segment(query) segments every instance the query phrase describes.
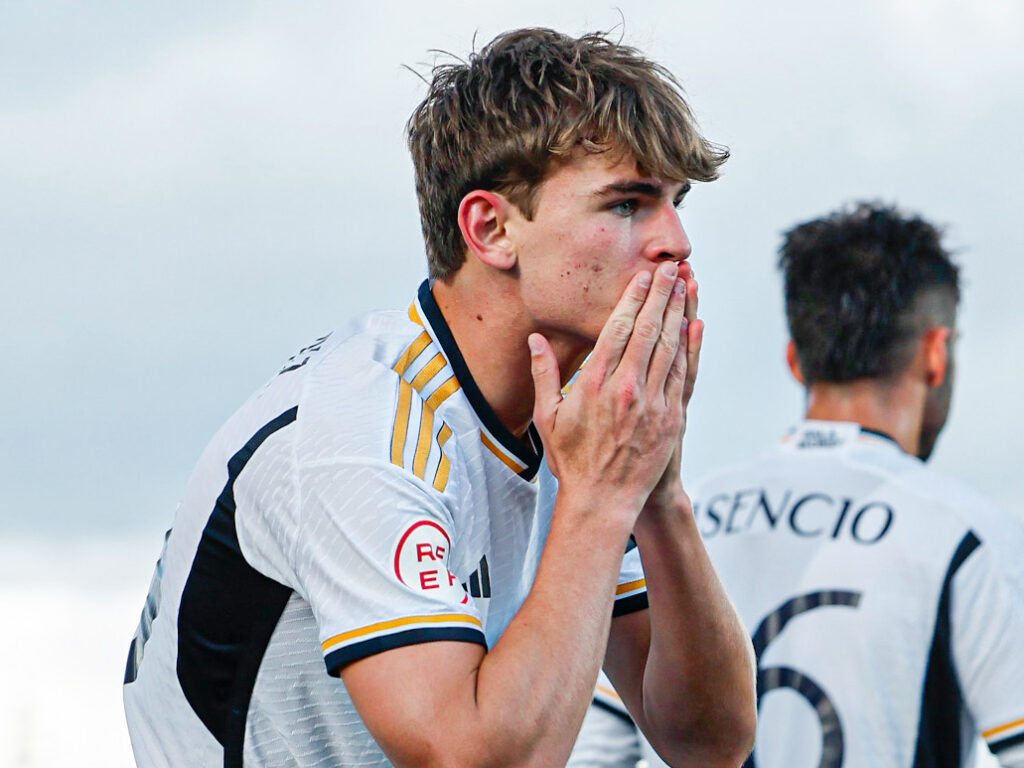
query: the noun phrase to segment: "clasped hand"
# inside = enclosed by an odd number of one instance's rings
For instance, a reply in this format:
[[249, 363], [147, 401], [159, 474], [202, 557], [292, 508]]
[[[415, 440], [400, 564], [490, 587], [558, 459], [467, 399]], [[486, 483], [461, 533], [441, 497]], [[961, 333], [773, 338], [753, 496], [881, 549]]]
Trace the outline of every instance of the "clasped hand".
[[668, 509], [683, 494], [680, 478], [681, 447], [687, 406], [694, 388], [704, 323], [697, 319], [697, 286], [688, 263], [663, 262], [653, 273], [644, 271], [634, 275], [603, 328], [593, 350], [568, 396], [562, 397], [558, 363], [547, 339], [536, 333], [529, 337], [535, 393], [534, 421], [544, 443], [549, 467], [559, 479], [561, 490], [578, 493], [623, 516], [622, 522], [631, 527], [642, 510]]

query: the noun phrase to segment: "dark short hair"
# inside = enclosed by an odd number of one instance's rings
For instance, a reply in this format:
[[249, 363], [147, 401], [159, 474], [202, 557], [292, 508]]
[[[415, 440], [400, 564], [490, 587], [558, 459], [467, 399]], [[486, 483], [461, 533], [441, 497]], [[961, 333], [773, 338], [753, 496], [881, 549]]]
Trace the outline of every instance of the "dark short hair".
[[409, 119], [406, 130], [415, 170], [417, 192], [431, 278], [444, 280], [456, 272], [464, 261], [466, 247], [457, 222], [459, 204], [466, 194], [476, 188], [503, 194], [529, 219], [534, 215], [537, 189], [559, 163], [569, 162], [577, 148], [590, 152], [619, 152], [632, 154], [646, 173], [668, 180], [712, 181], [729, 152], [703, 139], [675, 77], [635, 49], [596, 33], [574, 38], [549, 29], [537, 28], [505, 32], [465, 60], [435, 66], [428, 94]]
[[[951, 323], [959, 297], [959, 270], [942, 244], [940, 230], [916, 215], [905, 215], [892, 206], [863, 202], [797, 226], [785, 233], [778, 264], [783, 274], [787, 319], [805, 383], [849, 381], [866, 378], [888, 378], [903, 372], [914, 356], [914, 342], [929, 325]], [[941, 310], [922, 300], [937, 289]]]

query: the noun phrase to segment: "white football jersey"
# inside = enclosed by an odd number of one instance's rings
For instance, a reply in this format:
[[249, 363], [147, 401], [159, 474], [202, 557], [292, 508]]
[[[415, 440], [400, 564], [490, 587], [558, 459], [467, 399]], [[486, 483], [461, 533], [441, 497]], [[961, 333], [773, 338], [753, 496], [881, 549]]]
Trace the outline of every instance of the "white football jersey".
[[710, 556], [752, 636], [758, 663], [759, 728], [751, 765], [760, 768], [926, 768], [967, 766], [978, 734], [1004, 765], [1024, 766], [1024, 530], [1018, 521], [956, 482], [937, 475], [887, 437], [848, 423], [807, 421], [761, 459], [716, 474], [693, 489], [695, 515]]
[[[508, 431], [484, 401], [425, 282], [409, 311], [373, 313], [301, 350], [226, 423], [207, 448], [190, 480], [159, 561], [126, 668], [124, 699], [133, 748], [139, 766], [384, 766], [390, 764], [365, 727], [338, 674], [346, 664], [382, 651], [421, 642], [452, 640], [494, 646], [531, 589], [549, 528], [558, 483], [543, 461], [539, 437], [533, 429], [521, 440]], [[614, 607], [617, 615], [646, 607], [646, 585], [636, 549], [625, 554]], [[438, 729], [453, 727], [439, 718]], [[389, 695], [415, 695], [398, 689]]]

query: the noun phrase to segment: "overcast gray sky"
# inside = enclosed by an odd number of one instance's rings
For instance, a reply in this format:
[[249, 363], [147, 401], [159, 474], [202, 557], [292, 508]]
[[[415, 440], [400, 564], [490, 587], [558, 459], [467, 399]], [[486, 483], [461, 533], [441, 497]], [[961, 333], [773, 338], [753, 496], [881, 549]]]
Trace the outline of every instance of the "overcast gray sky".
[[[462, 55], [509, 27], [543, 25], [574, 33], [621, 24], [616, 5], [590, 2], [179, 2], [172, 4], [3, 0], [0, 10], [0, 351], [6, 362], [0, 382], [0, 536], [152, 533], [154, 554], [193, 464], [213, 431], [296, 349], [358, 311], [406, 306], [425, 269], [403, 124], [425, 88], [403, 65], [428, 65], [437, 47]], [[620, 2], [625, 37], [676, 72], [707, 134], [734, 152], [719, 182], [695, 189], [681, 214], [692, 238], [708, 332], [686, 451], [688, 477], [758, 452], [798, 417], [803, 398], [783, 367], [784, 327], [774, 256], [782, 229], [852, 199], [895, 201], [948, 227], [948, 240], [959, 252], [966, 284], [954, 414], [933, 461], [1019, 513], [1024, 490], [1019, 434], [1024, 427], [1021, 290], [1024, 267], [1020, 206], [1024, 159], [1019, 137], [1024, 114], [1024, 6], [1014, 0], [867, 0], [860, 2]]]

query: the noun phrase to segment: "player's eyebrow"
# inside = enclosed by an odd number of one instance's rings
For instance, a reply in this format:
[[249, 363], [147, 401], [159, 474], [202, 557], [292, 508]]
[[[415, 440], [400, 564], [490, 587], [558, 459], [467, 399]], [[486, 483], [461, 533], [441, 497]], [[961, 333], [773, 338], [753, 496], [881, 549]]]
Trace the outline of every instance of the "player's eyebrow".
[[654, 197], [660, 196], [663, 189], [663, 185], [658, 183], [646, 181], [632, 180], [634, 181], [621, 181], [613, 182], [602, 187], [594, 192], [594, 196], [599, 197], [608, 196], [614, 194], [637, 194]]
[[[595, 197], [604, 197], [614, 194], [635, 194], [652, 197], [659, 197], [663, 194], [666, 185], [658, 182], [634, 180], [613, 182], [602, 187], [593, 193]], [[685, 182], [676, 196], [679, 197], [689, 192], [691, 187], [690, 182]]]

